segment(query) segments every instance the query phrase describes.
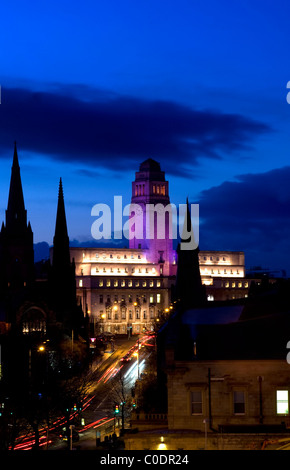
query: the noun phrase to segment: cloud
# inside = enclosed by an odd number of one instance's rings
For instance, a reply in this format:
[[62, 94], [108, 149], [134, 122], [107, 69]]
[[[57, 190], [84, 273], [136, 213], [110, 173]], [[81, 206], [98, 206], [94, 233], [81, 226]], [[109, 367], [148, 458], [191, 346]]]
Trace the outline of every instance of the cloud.
[[201, 249], [239, 250], [245, 252], [248, 265], [253, 264], [265, 265], [277, 269], [287, 269], [290, 273], [290, 258], [288, 260], [290, 227], [290, 166], [282, 167], [264, 173], [239, 175], [235, 182], [225, 182], [219, 186], [203, 191], [199, 198], [201, 223], [200, 230], [200, 245]]
[[36, 91], [26, 88], [2, 88], [2, 103], [0, 107], [0, 152], [10, 151], [14, 141], [18, 141], [19, 149], [46, 155], [57, 160], [86, 164], [93, 167], [102, 166], [106, 168], [122, 169], [135, 165], [137, 160], [150, 157], [155, 158], [161, 163], [166, 163], [167, 173], [185, 174], [189, 167], [196, 166], [201, 158], [221, 159], [225, 153], [233, 156], [239, 151], [248, 151], [256, 137], [271, 131], [268, 125], [237, 114], [224, 114], [218, 111], [193, 109], [171, 101], [151, 101], [129, 96], [123, 96], [83, 86], [55, 87], [47, 91]]

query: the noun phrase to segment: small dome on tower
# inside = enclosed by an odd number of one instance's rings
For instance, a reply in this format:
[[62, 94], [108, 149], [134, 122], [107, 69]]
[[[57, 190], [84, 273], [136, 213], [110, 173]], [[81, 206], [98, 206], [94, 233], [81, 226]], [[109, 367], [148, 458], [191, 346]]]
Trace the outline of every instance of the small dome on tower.
[[160, 164], [154, 160], [150, 158], [140, 164], [140, 170], [138, 171], [152, 171], [157, 172], [161, 171]]

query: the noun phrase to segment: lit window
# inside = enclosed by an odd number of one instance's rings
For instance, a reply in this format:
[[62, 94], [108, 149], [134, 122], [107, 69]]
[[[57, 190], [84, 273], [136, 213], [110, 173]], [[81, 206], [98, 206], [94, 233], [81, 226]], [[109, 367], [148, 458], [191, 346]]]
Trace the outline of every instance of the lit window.
[[149, 301], [150, 303], [154, 303], [154, 296], [152, 295], [150, 295], [150, 300]]
[[99, 287], [103, 287], [103, 280], [100, 280], [99, 283]]
[[277, 414], [281, 414], [285, 415], [289, 413], [288, 408], [288, 391], [286, 390], [277, 390], [276, 394], [276, 398]]
[[236, 286], [235, 282], [233, 282], [232, 285], [233, 288], [237, 287]]
[[114, 287], [118, 287], [118, 280], [114, 280]]
[[79, 281], [79, 287], [83, 287], [83, 281], [81, 278]]
[[200, 391], [193, 391], [195, 392], [191, 392], [191, 412], [193, 415], [202, 414], [202, 392]]
[[108, 287], [110, 287], [111, 283], [110, 280], [107, 280], [106, 285]]
[[157, 281], [156, 284], [157, 287], [160, 287], [161, 284], [160, 281]]
[[142, 284], [143, 287], [146, 287], [146, 281], [143, 281]]
[[161, 295], [159, 294], [157, 294], [157, 303], [160, 303], [161, 301]]
[[128, 283], [128, 287], [132, 287], [132, 280], [129, 280]]
[[245, 414], [245, 395], [244, 391], [234, 391], [233, 394], [233, 398], [234, 414]]

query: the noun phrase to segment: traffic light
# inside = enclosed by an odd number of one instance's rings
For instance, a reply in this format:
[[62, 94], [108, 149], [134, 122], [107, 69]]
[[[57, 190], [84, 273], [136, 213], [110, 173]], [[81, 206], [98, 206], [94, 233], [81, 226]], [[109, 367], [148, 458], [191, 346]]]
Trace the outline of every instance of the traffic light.
[[136, 406], [136, 403], [134, 398], [132, 404], [133, 408], [137, 407]]
[[118, 414], [120, 410], [119, 411], [119, 406], [117, 405], [115, 405], [115, 414]]

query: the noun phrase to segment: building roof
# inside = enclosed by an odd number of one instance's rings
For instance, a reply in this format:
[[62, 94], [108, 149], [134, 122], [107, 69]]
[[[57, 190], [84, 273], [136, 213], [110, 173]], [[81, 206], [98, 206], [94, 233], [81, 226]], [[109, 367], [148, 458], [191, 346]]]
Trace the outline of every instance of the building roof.
[[290, 312], [284, 312], [253, 319], [225, 324], [219, 324], [197, 325], [195, 331], [195, 336], [197, 348], [197, 359], [207, 360], [240, 359], [238, 360], [259, 359], [283, 359], [286, 361], [287, 350], [286, 346], [290, 338]]
[[150, 171], [159, 172], [161, 171], [160, 164], [156, 161], [151, 158], [149, 158], [140, 164], [140, 171]]

